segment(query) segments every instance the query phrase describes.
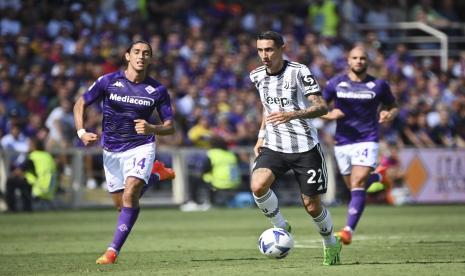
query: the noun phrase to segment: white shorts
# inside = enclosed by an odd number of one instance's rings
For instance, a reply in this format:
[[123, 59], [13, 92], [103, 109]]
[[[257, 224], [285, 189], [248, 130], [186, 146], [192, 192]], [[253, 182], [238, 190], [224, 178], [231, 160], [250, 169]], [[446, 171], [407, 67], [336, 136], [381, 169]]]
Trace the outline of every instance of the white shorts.
[[377, 165], [378, 158], [379, 144], [376, 142], [361, 142], [359, 143], [349, 144], [341, 146], [335, 146], [334, 150], [337, 163], [341, 174], [343, 175], [347, 175], [351, 174], [351, 170], [353, 165], [367, 166], [375, 169]]
[[147, 184], [150, 177], [155, 157], [156, 147], [155, 143], [150, 143], [122, 152], [110, 152], [103, 149], [103, 162], [107, 185], [107, 188], [110, 193], [116, 192], [124, 190], [125, 181], [128, 176], [132, 176], [141, 179]]

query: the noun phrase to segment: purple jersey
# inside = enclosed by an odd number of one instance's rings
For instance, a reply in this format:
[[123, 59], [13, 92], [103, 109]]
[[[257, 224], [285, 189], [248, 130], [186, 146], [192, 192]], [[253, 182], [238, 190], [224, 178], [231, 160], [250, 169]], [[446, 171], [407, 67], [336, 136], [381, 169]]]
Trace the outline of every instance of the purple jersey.
[[378, 121], [378, 108], [380, 104], [390, 106], [395, 103], [395, 99], [391, 92], [389, 85], [385, 81], [377, 79], [369, 75], [361, 82], [357, 82], [351, 81], [347, 74], [343, 74], [335, 77], [329, 80], [323, 92], [323, 98], [328, 102], [335, 101], [335, 107], [341, 110], [346, 115], [342, 118], [337, 120], [337, 124], [335, 138], [338, 145], [349, 144], [368, 141], [377, 142], [379, 138], [378, 133], [379, 124]]
[[169, 95], [165, 86], [149, 77], [139, 83], [132, 82], [127, 79], [123, 71], [118, 71], [100, 77], [88, 90], [83, 96], [86, 106], [98, 100], [103, 100], [103, 131], [102, 138], [103, 148], [108, 151], [115, 152], [120, 152], [128, 150], [144, 144], [150, 143], [155, 141], [155, 135], [145, 135], [137, 134], [135, 130], [135, 119], [143, 119], [149, 122], [155, 107], [162, 121], [171, 120], [173, 117]]

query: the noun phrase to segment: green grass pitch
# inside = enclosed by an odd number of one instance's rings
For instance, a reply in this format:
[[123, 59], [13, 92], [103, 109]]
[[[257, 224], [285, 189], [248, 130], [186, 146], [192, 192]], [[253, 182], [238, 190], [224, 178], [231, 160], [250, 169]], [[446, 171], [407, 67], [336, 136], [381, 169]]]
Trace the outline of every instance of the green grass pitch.
[[[270, 227], [266, 218], [256, 209], [214, 209], [207, 212], [185, 213], [172, 209], [143, 208], [138, 221], [119, 257], [117, 264], [109, 266], [97, 266], [94, 261], [104, 250], [112, 238], [117, 215], [115, 210], [99, 210], [44, 212], [29, 214], [0, 214], [0, 275], [223, 275], [432, 275], [465, 275], [465, 205], [441, 206], [420, 206], [398, 207], [368, 205], [351, 245], [343, 247], [342, 256], [343, 266], [323, 267], [321, 240], [313, 224], [302, 208], [282, 208], [283, 213], [292, 225], [296, 246], [287, 258], [280, 260], [269, 259], [261, 255], [257, 248], [257, 239], [263, 230]], [[330, 207], [336, 230], [345, 223], [345, 207]]]

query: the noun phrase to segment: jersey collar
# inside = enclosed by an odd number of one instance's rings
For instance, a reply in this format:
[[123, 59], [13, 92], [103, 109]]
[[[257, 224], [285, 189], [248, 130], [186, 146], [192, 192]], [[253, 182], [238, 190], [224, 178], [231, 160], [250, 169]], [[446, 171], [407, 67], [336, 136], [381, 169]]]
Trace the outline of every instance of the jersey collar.
[[286, 60], [283, 61], [283, 65], [282, 67], [278, 72], [271, 74], [266, 70], [265, 71], [268, 76], [277, 76], [283, 73], [287, 67], [287, 66], [289, 62]]

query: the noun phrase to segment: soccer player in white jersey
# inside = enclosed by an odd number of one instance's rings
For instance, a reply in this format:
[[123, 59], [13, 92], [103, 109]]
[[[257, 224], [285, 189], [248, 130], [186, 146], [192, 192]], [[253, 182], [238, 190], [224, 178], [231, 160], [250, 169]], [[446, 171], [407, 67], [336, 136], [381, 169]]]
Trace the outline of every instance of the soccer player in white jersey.
[[[378, 133], [379, 123], [391, 121], [398, 112], [395, 99], [391, 92], [389, 85], [384, 81], [375, 78], [367, 73], [368, 63], [368, 56], [366, 50], [360, 46], [356, 46], [350, 52], [348, 56], [349, 69], [347, 74], [338, 75], [329, 80], [323, 92], [323, 97], [328, 103], [334, 100], [334, 109], [322, 117], [326, 119], [337, 120], [337, 124], [335, 136], [336, 145], [334, 149], [337, 162], [340, 171], [347, 186], [351, 192], [346, 225], [340, 232], [336, 233], [346, 245], [351, 243], [352, 235], [363, 212], [366, 199], [366, 190], [372, 183], [384, 181], [382, 173], [371, 173], [376, 168], [378, 157]], [[378, 115], [380, 104], [382, 108]]]
[[[152, 59], [152, 48], [146, 41], [136, 41], [129, 46], [125, 54], [125, 58], [128, 63], [126, 69], [102, 76], [76, 101], [74, 108], [75, 123], [78, 136], [86, 146], [97, 142], [98, 138], [95, 133], [87, 132], [84, 128], [84, 112], [86, 107], [95, 102], [103, 101], [103, 126], [102, 139], [104, 168], [108, 190], [111, 194], [115, 205], [120, 212], [112, 242], [103, 255], [97, 259], [96, 264], [113, 264], [137, 219], [139, 212], [139, 198], [148, 184], [153, 168], [161, 181], [166, 176], [164, 168], [153, 166], [156, 148], [155, 135], [169, 135], [174, 133], [173, 116], [169, 95], [165, 86], [147, 76], [147, 69]], [[150, 124], [151, 116], [156, 109], [163, 124]]]
[[323, 239], [324, 247], [324, 265], [333, 265], [340, 264], [341, 243], [333, 233], [333, 224], [330, 213], [322, 204], [320, 195], [327, 191], [327, 173], [323, 153], [319, 144], [316, 130], [312, 123], [312, 119], [323, 115], [327, 113], [327, 107], [321, 95], [320, 88], [314, 77], [305, 65], [283, 59], [283, 53], [285, 45], [281, 35], [272, 31], [266, 31], [257, 36], [257, 49], [260, 60], [264, 65], [253, 70], [250, 74], [250, 78], [259, 92], [263, 107], [263, 116], [257, 142], [254, 148], [256, 158], [251, 179], [251, 188], [256, 204], [275, 227], [291, 230], [290, 224], [286, 221], [279, 208], [277, 195], [269, 188], [275, 180], [289, 170], [293, 171], [300, 188], [302, 201], [305, 209], [312, 219]]

